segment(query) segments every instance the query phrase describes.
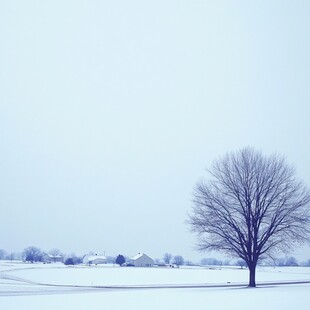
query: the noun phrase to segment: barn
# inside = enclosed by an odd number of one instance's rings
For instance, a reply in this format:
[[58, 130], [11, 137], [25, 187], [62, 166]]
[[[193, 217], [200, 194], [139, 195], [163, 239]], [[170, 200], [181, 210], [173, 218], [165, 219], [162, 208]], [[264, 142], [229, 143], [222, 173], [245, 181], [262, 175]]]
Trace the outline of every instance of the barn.
[[138, 253], [138, 254], [134, 256], [130, 259], [130, 263], [136, 267], [151, 267], [155, 264], [154, 263], [153, 259], [146, 255], [147, 254], [142, 253]]

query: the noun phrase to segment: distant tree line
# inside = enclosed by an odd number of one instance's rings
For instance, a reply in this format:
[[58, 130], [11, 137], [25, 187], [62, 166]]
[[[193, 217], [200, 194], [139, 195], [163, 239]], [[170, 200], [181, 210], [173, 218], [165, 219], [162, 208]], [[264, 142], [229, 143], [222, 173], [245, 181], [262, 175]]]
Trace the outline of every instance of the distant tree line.
[[[3, 249], [0, 249], [0, 260], [20, 260], [31, 263], [38, 262], [44, 262], [42, 263], [61, 261], [66, 265], [74, 265], [81, 264], [85, 255], [83, 256], [76, 255], [75, 253], [63, 254], [60, 250], [55, 248], [45, 252], [39, 248], [34, 246], [29, 246], [21, 252], [9, 252]], [[294, 256], [287, 256], [271, 259], [266, 259], [261, 261], [260, 264], [271, 266], [283, 267], [285, 266], [290, 267], [299, 266], [310, 267], [310, 258], [304, 261], [299, 262]], [[220, 259], [211, 257], [201, 258], [200, 265], [205, 266], [238, 266], [242, 268], [248, 267], [245, 261], [241, 259], [236, 260]], [[158, 265], [171, 265], [180, 266], [184, 265], [188, 266], [195, 265], [190, 261], [185, 259], [180, 255], [173, 255], [170, 253], [166, 252], [161, 259], [155, 259], [154, 262]], [[107, 256], [106, 259], [108, 264], [114, 264], [123, 265], [130, 259], [127, 256], [120, 254], [117, 256]], [[92, 252], [89, 252], [88, 255], [96, 255]], [[59, 258], [63, 258], [60, 261]]]
[[70, 257], [75, 264], [82, 263], [83, 257], [77, 256], [73, 253], [72, 254], [64, 255], [60, 250], [55, 248], [50, 250], [47, 252], [43, 251], [39, 248], [34, 246], [30, 246], [26, 248], [21, 252], [8, 252], [4, 249], [0, 249], [0, 260], [20, 260], [32, 263], [37, 262], [41, 262], [45, 263], [50, 262], [64, 262]]

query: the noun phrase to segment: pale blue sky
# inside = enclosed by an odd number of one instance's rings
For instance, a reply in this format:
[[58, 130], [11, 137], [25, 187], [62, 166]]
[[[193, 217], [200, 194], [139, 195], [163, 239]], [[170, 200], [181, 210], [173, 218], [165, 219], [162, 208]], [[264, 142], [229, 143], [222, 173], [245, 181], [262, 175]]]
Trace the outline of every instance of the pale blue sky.
[[[29, 245], [35, 245], [47, 250], [57, 247], [63, 250], [82, 254], [91, 250], [112, 255], [122, 253], [132, 256], [141, 250], [156, 258], [167, 251], [195, 261], [209, 254], [197, 254], [193, 249], [195, 239], [184, 222], [191, 205], [191, 193], [196, 182], [205, 175], [205, 170], [219, 155], [250, 145], [266, 153], [279, 152], [287, 156], [288, 162], [295, 164], [299, 176], [310, 184], [309, 139], [310, 59], [310, 36], [310, 1], [157, 1], [25, 1], [3, 0], [0, 4], [0, 163], [1, 167], [0, 182], [1, 224], [0, 249], [20, 250]], [[307, 248], [303, 253], [310, 256]]]

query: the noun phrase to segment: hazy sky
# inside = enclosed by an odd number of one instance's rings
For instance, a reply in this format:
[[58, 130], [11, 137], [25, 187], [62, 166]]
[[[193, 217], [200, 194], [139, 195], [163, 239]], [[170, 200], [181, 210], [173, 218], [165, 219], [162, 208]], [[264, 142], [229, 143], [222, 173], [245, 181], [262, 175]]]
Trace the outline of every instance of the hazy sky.
[[[46, 250], [57, 247], [66, 252], [82, 254], [92, 251], [113, 255], [120, 253], [130, 256], [142, 251], [153, 257], [161, 257], [164, 252], [183, 255], [185, 259], [197, 260], [211, 255], [197, 253], [194, 249], [195, 238], [184, 223], [191, 206], [192, 191], [196, 182], [206, 174], [205, 169], [220, 155], [250, 145], [266, 153], [280, 152], [286, 156], [289, 163], [295, 164], [299, 176], [310, 184], [309, 132], [310, 66], [310, 1], [174, 1], [170, 0], [120, 1], [79, 0], [27, 1], [1, 0], [0, 5], [0, 191], [1, 223], [0, 248], [16, 252], [32, 244]], [[309, 247], [302, 254], [310, 256]]]

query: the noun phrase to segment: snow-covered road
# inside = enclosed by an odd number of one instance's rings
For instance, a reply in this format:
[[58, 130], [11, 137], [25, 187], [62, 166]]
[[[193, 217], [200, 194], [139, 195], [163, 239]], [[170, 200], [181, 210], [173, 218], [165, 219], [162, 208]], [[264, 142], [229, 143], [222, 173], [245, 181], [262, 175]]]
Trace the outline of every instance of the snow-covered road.
[[167, 310], [173, 309], [186, 310], [204, 306], [210, 309], [232, 310], [249, 309], [255, 310], [266, 309], [297, 310], [306, 308], [310, 286], [310, 268], [259, 268], [257, 274], [258, 289], [247, 289], [248, 270], [228, 268], [181, 268], [176, 270], [165, 268], [120, 268], [116, 266], [89, 267], [83, 266], [68, 268], [61, 264], [48, 266], [41, 264], [8, 264], [0, 263], [0, 309], [51, 310], [71, 310], [102, 307], [117, 310], [130, 309]]
[[[17, 296], [40, 295], [63, 294], [92, 293], [101, 291], [122, 290], [134, 290], [167, 289], [204, 289], [227, 288], [247, 288], [247, 282], [223, 283], [207, 283], [185, 284], [180, 283], [174, 284], [160, 284], [128, 285], [80, 285], [58, 284], [41, 283], [9, 274], [17, 269], [12, 270], [8, 270], [0, 273], [0, 296]], [[310, 284], [310, 280], [287, 280], [285, 281], [262, 281], [256, 284], [259, 287], [289, 285]]]

